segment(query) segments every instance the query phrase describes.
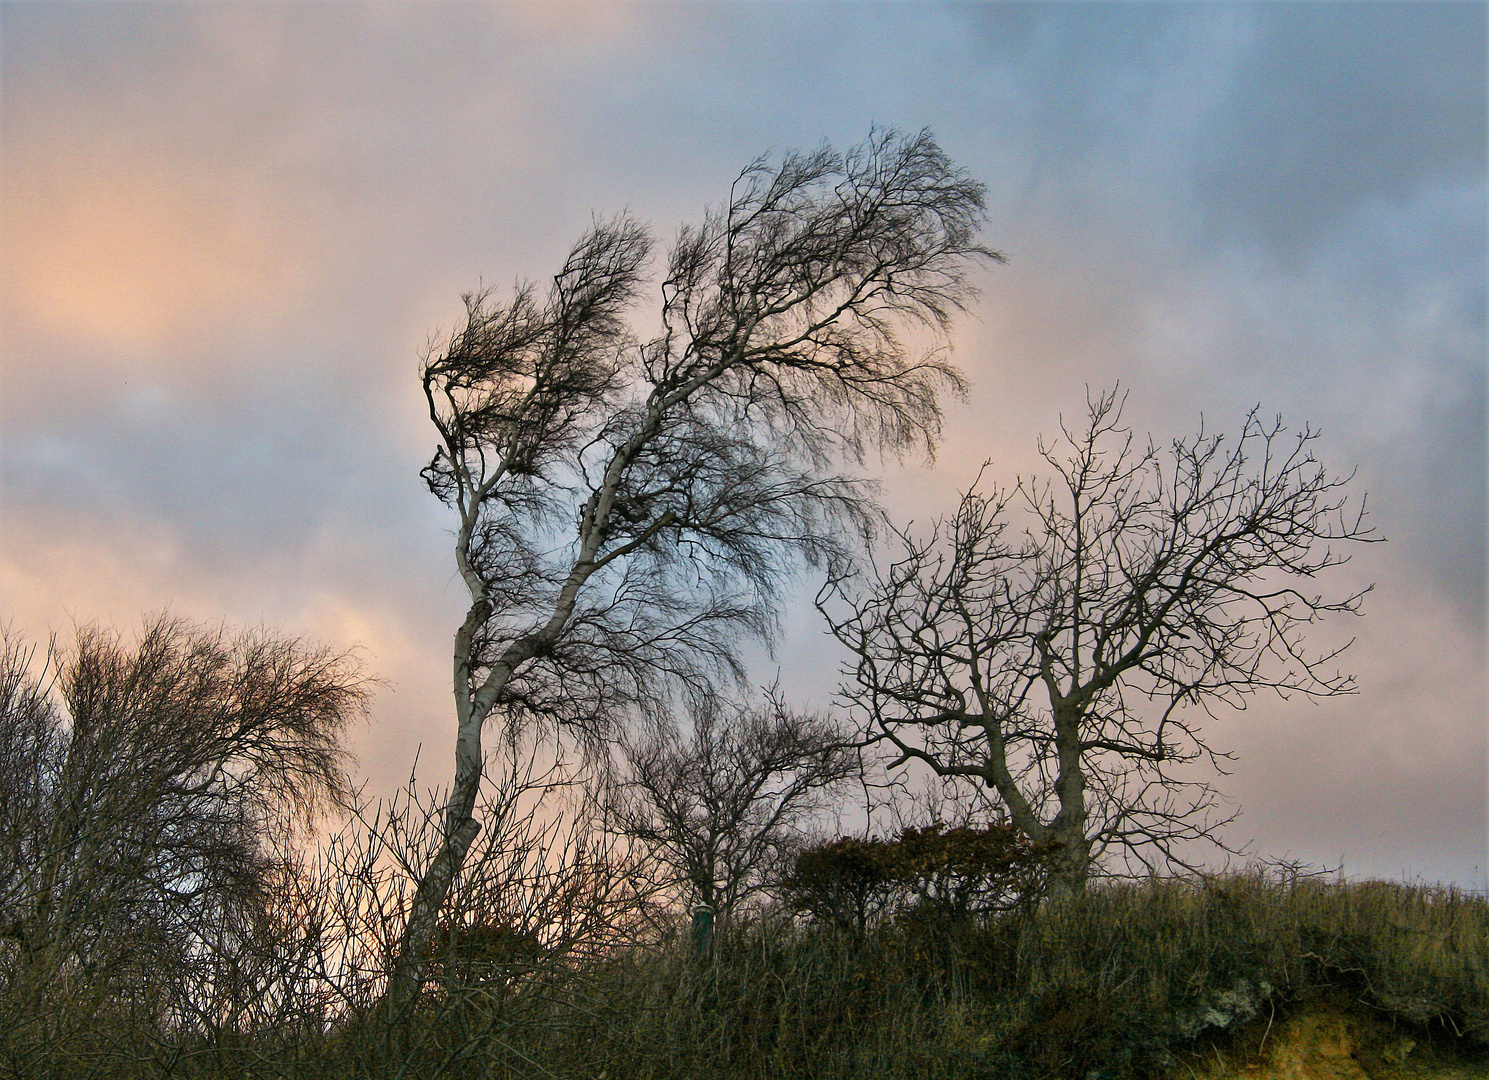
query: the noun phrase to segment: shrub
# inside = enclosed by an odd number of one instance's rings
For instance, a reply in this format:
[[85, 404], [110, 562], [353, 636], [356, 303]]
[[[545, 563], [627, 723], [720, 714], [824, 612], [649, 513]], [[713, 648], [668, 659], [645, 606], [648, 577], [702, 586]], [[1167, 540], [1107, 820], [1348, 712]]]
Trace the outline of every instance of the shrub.
[[1010, 825], [1000, 823], [979, 828], [968, 826], [948, 827], [938, 822], [922, 828], [906, 828], [891, 846], [891, 859], [896, 880], [909, 896], [912, 912], [952, 920], [1010, 910], [1033, 902], [1044, 892], [1052, 847], [1032, 844]]
[[843, 838], [805, 850], [797, 857], [793, 870], [782, 887], [783, 898], [788, 907], [820, 924], [862, 935], [872, 920], [882, 913], [891, 901], [898, 880], [894, 845], [890, 842], [872, 838]]
[[873, 921], [895, 911], [911, 918], [954, 921], [1010, 910], [1033, 902], [1042, 892], [1048, 876], [1049, 848], [1029, 843], [1013, 827], [1003, 824], [949, 827], [939, 821], [920, 828], [906, 828], [893, 840], [845, 837], [801, 852], [781, 891], [788, 908], [819, 923], [861, 936]]

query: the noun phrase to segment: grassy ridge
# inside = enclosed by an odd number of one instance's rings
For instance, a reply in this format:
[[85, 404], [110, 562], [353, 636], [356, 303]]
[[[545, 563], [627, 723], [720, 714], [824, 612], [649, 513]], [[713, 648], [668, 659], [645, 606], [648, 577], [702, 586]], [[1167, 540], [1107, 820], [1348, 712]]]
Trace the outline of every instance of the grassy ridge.
[[[440, 990], [395, 1054], [387, 1034], [367, 1025], [320, 1034], [254, 1033], [165, 1054], [167, 1032], [109, 1033], [110, 1057], [81, 1052], [51, 1059], [55, 1076], [416, 1077], [499, 1078], [515, 1077], [694, 1078], [1074, 1078], [1089, 1080], [1181, 1075], [1193, 1048], [1245, 1027], [1286, 1017], [1321, 994], [1356, 1005], [1464, 1054], [1489, 1054], [1489, 898], [1443, 888], [1376, 883], [1353, 884], [1252, 873], [1186, 881], [1167, 879], [1096, 886], [1084, 897], [978, 923], [945, 924], [905, 917], [858, 937], [766, 918], [732, 928], [702, 957], [682, 939], [629, 949], [582, 965], [549, 964], [522, 976], [507, 969]], [[131, 1058], [123, 1044], [135, 1040], [141, 1053]]]
[[[1234, 1028], [1266, 1010], [1297, 1005], [1322, 989], [1342, 990], [1405, 1022], [1457, 1033], [1469, 1044], [1489, 1046], [1489, 906], [1483, 897], [1427, 887], [1270, 880], [1260, 874], [1185, 883], [1170, 880], [1100, 887], [1079, 900], [1048, 906], [1032, 918], [1007, 917], [985, 925], [933, 926], [902, 920], [861, 941], [765, 921], [740, 930], [706, 964], [678, 950], [638, 953], [591, 974], [597, 998], [610, 1006], [599, 1023], [575, 1025], [564, 1038], [540, 1043], [546, 1062], [572, 1061], [573, 1075], [784, 1077], [1061, 1077], [1166, 1075], [1176, 1066], [1174, 1054], [1202, 1036]], [[582, 1060], [564, 1052], [564, 1046], [587, 1048]]]

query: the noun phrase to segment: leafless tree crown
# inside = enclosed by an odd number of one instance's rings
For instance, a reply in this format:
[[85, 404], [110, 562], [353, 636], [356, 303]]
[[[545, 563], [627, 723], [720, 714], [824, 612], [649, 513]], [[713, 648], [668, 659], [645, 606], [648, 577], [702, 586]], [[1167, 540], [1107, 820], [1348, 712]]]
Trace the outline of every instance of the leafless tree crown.
[[724, 915], [783, 875], [832, 791], [859, 774], [859, 759], [851, 735], [825, 715], [796, 712], [772, 695], [761, 707], [712, 701], [694, 703], [688, 734], [670, 722], [622, 745], [622, 786], [611, 813], [613, 828], [653, 850], [687, 888], [691, 899]]
[[983, 190], [951, 165], [929, 137], [880, 133], [846, 156], [826, 149], [753, 164], [737, 179], [728, 204], [677, 234], [662, 283], [662, 333], [648, 341], [635, 340], [626, 318], [644, 283], [652, 243], [645, 228], [626, 217], [597, 222], [577, 243], [543, 299], [526, 284], [504, 303], [487, 293], [468, 296], [466, 322], [424, 365], [423, 384], [441, 445], [424, 473], [432, 491], [459, 513], [456, 559], [474, 602], [465, 628], [470, 660], [457, 691], [479, 710], [501, 700], [504, 709], [577, 721], [644, 691], [657, 671], [682, 676], [701, 663], [731, 665], [733, 636], [768, 631], [775, 590], [794, 554], [818, 559], [865, 526], [860, 484], [821, 468], [879, 446], [896, 452], [933, 445], [941, 419], [936, 394], [962, 385], [940, 352], [912, 354], [895, 335], [907, 319], [944, 331], [952, 311], [969, 297], [968, 260], [992, 253], [976, 244]]
[[1139, 442], [1121, 422], [1122, 400], [1113, 391], [1091, 400], [1087, 425], [1040, 449], [1053, 477], [966, 493], [954, 518], [923, 538], [901, 533], [902, 558], [866, 579], [839, 573], [818, 598], [837, 636], [854, 657], [849, 695], [903, 761], [920, 760], [938, 773], [987, 785], [1030, 840], [1064, 847], [1063, 881], [1078, 888], [1101, 852], [1114, 845], [1141, 860], [1177, 857], [1179, 841], [1216, 836], [1215, 794], [1207, 784], [1182, 781], [1172, 767], [1211, 753], [1198, 722], [1219, 707], [1240, 707], [1261, 691], [1321, 697], [1353, 692], [1354, 680], [1336, 666], [1343, 647], [1313, 651], [1306, 632], [1327, 615], [1357, 613], [1364, 592], [1329, 595], [1314, 591], [1313, 579], [1347, 560], [1346, 546], [1375, 538], [1347, 490], [1351, 478], [1331, 474], [1315, 457], [1316, 431], [1293, 432], [1253, 410], [1235, 438], [1201, 432], [1166, 446]]

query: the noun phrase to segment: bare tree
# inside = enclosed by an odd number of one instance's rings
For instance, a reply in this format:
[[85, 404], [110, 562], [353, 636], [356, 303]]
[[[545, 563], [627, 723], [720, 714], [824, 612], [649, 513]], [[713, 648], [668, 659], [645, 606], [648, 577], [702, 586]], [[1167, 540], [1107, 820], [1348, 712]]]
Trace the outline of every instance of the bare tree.
[[642, 738], [622, 742], [623, 782], [612, 814], [613, 828], [651, 848], [688, 888], [693, 900], [725, 919], [741, 902], [783, 876], [807, 835], [807, 826], [822, 810], [833, 789], [859, 775], [859, 759], [851, 737], [826, 715], [795, 713], [773, 694], [762, 707], [705, 700], [691, 709], [691, 732], [685, 737], [670, 720]]
[[[1358, 612], [1363, 592], [1326, 597], [1308, 590], [1313, 578], [1347, 560], [1339, 545], [1376, 539], [1345, 492], [1350, 478], [1329, 473], [1315, 458], [1316, 431], [1292, 432], [1251, 412], [1235, 440], [1201, 432], [1165, 447], [1137, 442], [1121, 422], [1122, 402], [1113, 391], [1090, 401], [1088, 423], [1040, 453], [1054, 470], [1053, 481], [1021, 480], [1010, 490], [968, 491], [954, 519], [922, 540], [902, 533], [903, 558], [865, 581], [839, 572], [818, 597], [835, 635], [853, 654], [853, 682], [846, 690], [902, 763], [920, 760], [940, 775], [985, 784], [1006, 808], [1012, 823], [1033, 843], [1053, 845], [1057, 888], [1079, 892], [1102, 853], [1115, 847], [1149, 866], [1155, 858], [1181, 861], [1180, 842], [1217, 838], [1216, 796], [1209, 783], [1186, 780], [1173, 768], [1201, 757], [1217, 760], [1198, 725], [1218, 708], [1242, 707], [1260, 691], [1323, 697], [1354, 692], [1354, 681], [1334, 666], [1344, 647], [1311, 652], [1304, 634], [1326, 615]], [[1015, 520], [1027, 528], [1010, 536]]]
[[135, 643], [91, 625], [79, 629], [70, 650], [50, 653], [44, 671], [32, 670], [32, 654], [9, 636], [0, 649], [0, 930], [7, 942], [5, 986], [13, 1004], [45, 1023], [40, 995], [71, 986], [104, 988], [115, 999], [159, 982], [148, 974], [168, 971], [172, 985], [189, 987], [189, 971], [263, 903], [278, 869], [269, 835], [349, 792], [342, 732], [366, 707], [366, 685], [348, 656], [260, 631], [231, 635], [163, 615], [148, 619]]
[[424, 474], [432, 492], [457, 512], [454, 557], [471, 602], [454, 641], [455, 771], [438, 851], [416, 889], [394, 985], [394, 1001], [409, 1000], [440, 907], [480, 827], [473, 815], [482, 771], [482, 728], [493, 713], [511, 725], [538, 720], [591, 732], [640, 703], [661, 708], [669, 683], [700, 687], [709, 675], [740, 674], [734, 646], [741, 636], [769, 636], [779, 587], [799, 560], [824, 560], [869, 525], [863, 484], [832, 472], [836, 462], [933, 445], [941, 427], [937, 393], [962, 386], [940, 349], [912, 352], [896, 335], [907, 322], [941, 334], [970, 295], [969, 263], [996, 255], [975, 240], [983, 215], [983, 188], [950, 163], [929, 135], [879, 132], [847, 154], [827, 149], [755, 162], [738, 176], [727, 204], [679, 231], [666, 262], [658, 335], [640, 342], [626, 320], [643, 283], [652, 243], [646, 229], [626, 216], [596, 223], [577, 243], [543, 299], [524, 284], [503, 304], [486, 293], [466, 297], [466, 322], [423, 363], [423, 386], [440, 445]]

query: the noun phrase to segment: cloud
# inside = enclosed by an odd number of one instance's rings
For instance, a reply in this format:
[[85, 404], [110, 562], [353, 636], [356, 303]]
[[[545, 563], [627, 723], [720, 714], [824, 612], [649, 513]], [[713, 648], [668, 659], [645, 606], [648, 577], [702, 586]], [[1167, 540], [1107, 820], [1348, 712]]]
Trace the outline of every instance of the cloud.
[[31, 333], [91, 350], [160, 354], [167, 341], [204, 333], [228, 320], [262, 319], [283, 304], [283, 294], [305, 286], [292, 263], [281, 257], [289, 230], [255, 195], [210, 174], [190, 174], [169, 163], [110, 160], [78, 162], [44, 148], [6, 162], [12, 178], [7, 187], [7, 255], [4, 268], [13, 333]]
[[1358, 674], [1360, 695], [1314, 705], [1306, 701], [1258, 702], [1254, 708], [1211, 725], [1217, 748], [1237, 752], [1233, 774], [1219, 784], [1244, 812], [1229, 834], [1237, 842], [1252, 840], [1261, 855], [1297, 857], [1323, 866], [1342, 863], [1351, 876], [1415, 877], [1466, 882], [1481, 888], [1489, 883], [1484, 768], [1486, 749], [1485, 653], [1482, 633], [1413, 587], [1409, 574], [1385, 581], [1366, 601], [1364, 617], [1347, 630], [1359, 638], [1344, 658], [1345, 668]]
[[[449, 562], [449, 521], [416, 479], [431, 443], [414, 372], [425, 336], [457, 318], [461, 290], [548, 275], [592, 212], [631, 208], [662, 236], [722, 198], [738, 169], [762, 151], [861, 139], [872, 123], [934, 128], [954, 158], [989, 183], [990, 241], [1013, 257], [984, 275], [985, 295], [957, 332], [958, 360], [974, 378], [971, 401], [951, 408], [937, 468], [887, 469], [887, 497], [901, 519], [946, 512], [986, 457], [1002, 477], [1033, 466], [1035, 436], [1083, 407], [1085, 386], [1129, 385], [1133, 424], [1162, 436], [1190, 431], [1200, 416], [1226, 427], [1253, 404], [1324, 425], [1329, 463], [1360, 470], [1389, 544], [1357, 564], [1386, 598], [1361, 624], [1360, 669], [1378, 676], [1338, 719], [1309, 726], [1287, 711], [1237, 730], [1245, 770], [1236, 787], [1266, 843], [1330, 856], [1372, 844], [1352, 823], [1409, 814], [1412, 797], [1431, 801], [1444, 838], [1430, 864], [1455, 874], [1483, 848], [1466, 816], [1481, 813], [1483, 763], [1470, 729], [1482, 713], [1484, 494], [1484, 15], [1482, 5], [506, 5], [363, 4], [9, 5], [3, 16], [5, 311], [0, 603], [32, 636], [77, 615], [121, 624], [167, 604], [193, 617], [269, 622], [367, 648], [369, 665], [390, 680], [360, 740], [376, 782], [401, 780], [418, 743], [436, 780], [448, 738], [448, 647], [462, 599]], [[808, 602], [796, 603], [780, 656], [789, 689], [807, 699], [830, 698], [836, 664]], [[1324, 763], [1343, 740], [1357, 783], [1317, 783], [1292, 760]], [[1426, 835], [1403, 826], [1379, 843], [1391, 859]]]
[[1362, 204], [1376, 200], [1402, 204], [1428, 185], [1467, 178], [1482, 184], [1485, 156], [1485, 107], [1484, 86], [1486, 15], [1483, 5], [1456, 3], [1321, 5], [1270, 4], [1255, 8], [1248, 50], [1231, 72], [1231, 92], [1210, 111], [1195, 143], [1196, 190], [1206, 211], [1219, 227], [1254, 235], [1281, 257], [1292, 257], [1341, 223]]

